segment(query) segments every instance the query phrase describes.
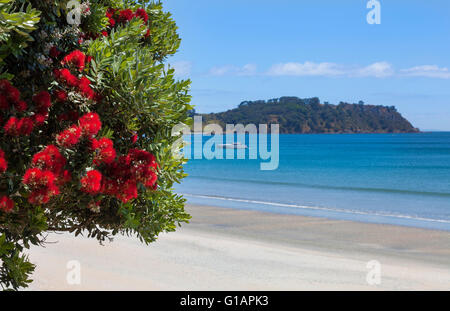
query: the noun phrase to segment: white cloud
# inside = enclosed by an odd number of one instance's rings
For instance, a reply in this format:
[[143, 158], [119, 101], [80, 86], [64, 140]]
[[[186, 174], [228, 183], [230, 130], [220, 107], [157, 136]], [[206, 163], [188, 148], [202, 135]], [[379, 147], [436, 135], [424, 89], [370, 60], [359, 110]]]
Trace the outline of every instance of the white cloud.
[[232, 65], [228, 65], [219, 67], [213, 67], [209, 72], [210, 75], [219, 76], [229, 75], [240, 76], [252, 76], [260, 74], [272, 76], [280, 76], [335, 77], [365, 78], [363, 77], [382, 78], [403, 76], [412, 77], [424, 77], [433, 78], [450, 79], [450, 69], [433, 65], [418, 66], [406, 69], [399, 70], [395, 70], [391, 64], [385, 61], [376, 62], [365, 66], [360, 66], [340, 64], [327, 62], [316, 63], [307, 61], [303, 63], [295, 62], [280, 63], [273, 65], [265, 72], [258, 73], [257, 66], [253, 64], [248, 64], [241, 67]]
[[171, 67], [175, 69], [175, 76], [178, 77], [185, 77], [190, 75], [192, 68], [192, 62], [186, 61], [179, 61], [172, 64], [171, 63]]
[[359, 67], [342, 65], [334, 63], [326, 63], [328, 62], [319, 63], [308, 62], [302, 63], [294, 63], [290, 63], [278, 64], [271, 67], [267, 73], [268, 75], [279, 76], [320, 76], [331, 77], [336, 76], [359, 77], [372, 77], [383, 78], [392, 75], [394, 71], [389, 63], [385, 62], [380, 62], [374, 63], [365, 67]]
[[209, 72], [210, 75], [216, 76], [233, 75], [242, 76], [246, 76], [255, 75], [257, 72], [257, 66], [253, 64], [247, 64], [241, 67], [232, 65], [218, 66], [220, 67], [213, 67]]
[[386, 62], [377, 62], [363, 68], [358, 69], [357, 68], [355, 76], [366, 77], [371, 77], [382, 78], [386, 77], [391, 76], [394, 74], [394, 70], [390, 64]]
[[401, 70], [401, 74], [405, 76], [418, 77], [425, 77], [434, 78], [449, 79], [450, 77], [450, 71], [448, 68], [444, 67], [439, 67], [436, 65], [423, 65]]
[[291, 62], [289, 63], [285, 63], [277, 64], [272, 66], [267, 73], [268, 75], [279, 76], [336, 76], [344, 74], [339, 65], [332, 63], [315, 63], [311, 62], [299, 63]]

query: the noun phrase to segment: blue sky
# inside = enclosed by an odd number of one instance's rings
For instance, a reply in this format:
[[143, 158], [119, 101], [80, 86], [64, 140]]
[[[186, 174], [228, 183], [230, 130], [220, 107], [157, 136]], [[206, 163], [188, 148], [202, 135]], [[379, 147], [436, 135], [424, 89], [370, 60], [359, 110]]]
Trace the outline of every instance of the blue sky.
[[283, 96], [316, 97], [331, 103], [363, 101], [367, 104], [393, 105], [417, 127], [427, 130], [450, 130], [450, 0], [381, 0], [381, 25], [368, 25], [366, 17], [370, 10], [366, 8], [368, 0], [200, 0], [163, 0], [165, 9], [171, 12], [179, 27], [179, 32], [183, 40], [179, 53], [169, 61], [176, 68], [180, 78], [191, 78], [193, 102], [198, 112], [217, 112], [233, 108], [245, 100], [269, 99]]

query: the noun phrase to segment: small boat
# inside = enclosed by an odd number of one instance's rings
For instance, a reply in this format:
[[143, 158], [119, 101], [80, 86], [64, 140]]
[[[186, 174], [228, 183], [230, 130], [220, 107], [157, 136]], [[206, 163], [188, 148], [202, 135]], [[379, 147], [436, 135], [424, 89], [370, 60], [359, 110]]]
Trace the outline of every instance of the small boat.
[[218, 148], [229, 149], [248, 149], [248, 147], [244, 144], [242, 144], [238, 142], [239, 143], [227, 144], [221, 144], [217, 145]]

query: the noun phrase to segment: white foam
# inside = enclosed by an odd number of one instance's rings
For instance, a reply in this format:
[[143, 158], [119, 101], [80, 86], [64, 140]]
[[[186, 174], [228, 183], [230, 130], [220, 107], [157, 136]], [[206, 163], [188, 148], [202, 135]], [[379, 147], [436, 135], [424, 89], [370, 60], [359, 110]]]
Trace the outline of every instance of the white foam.
[[396, 218], [413, 220], [420, 221], [433, 222], [450, 224], [450, 220], [437, 219], [427, 218], [416, 216], [410, 215], [394, 214], [374, 212], [367, 212], [355, 210], [341, 209], [336, 209], [323, 207], [309, 206], [290, 204], [270, 202], [242, 199], [222, 197], [216, 196], [200, 195], [186, 194], [181, 194], [188, 197], [189, 197], [227, 201], [255, 204], [282, 207], [302, 209], [315, 210], [333, 212], [343, 213], [350, 214], [357, 214], [361, 215], [374, 216], [391, 217]]

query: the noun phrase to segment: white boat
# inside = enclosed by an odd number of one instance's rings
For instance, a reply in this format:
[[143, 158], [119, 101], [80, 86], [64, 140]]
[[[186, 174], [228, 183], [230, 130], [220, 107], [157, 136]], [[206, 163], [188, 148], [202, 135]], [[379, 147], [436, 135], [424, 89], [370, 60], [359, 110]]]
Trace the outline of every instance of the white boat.
[[221, 144], [217, 145], [218, 148], [229, 149], [248, 149], [248, 147], [244, 144], [242, 144], [238, 142], [239, 143], [227, 144]]

